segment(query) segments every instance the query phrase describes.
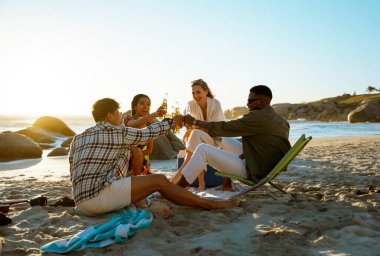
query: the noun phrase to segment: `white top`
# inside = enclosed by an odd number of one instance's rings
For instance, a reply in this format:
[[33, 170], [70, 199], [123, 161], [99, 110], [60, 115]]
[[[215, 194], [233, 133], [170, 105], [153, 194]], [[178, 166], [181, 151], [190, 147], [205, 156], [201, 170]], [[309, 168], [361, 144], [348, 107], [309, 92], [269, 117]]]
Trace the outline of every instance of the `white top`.
[[205, 121], [225, 121], [225, 117], [219, 101], [218, 100], [207, 97], [207, 120], [204, 120], [202, 110], [200, 106], [194, 99], [188, 102], [187, 110], [189, 114], [198, 120]]

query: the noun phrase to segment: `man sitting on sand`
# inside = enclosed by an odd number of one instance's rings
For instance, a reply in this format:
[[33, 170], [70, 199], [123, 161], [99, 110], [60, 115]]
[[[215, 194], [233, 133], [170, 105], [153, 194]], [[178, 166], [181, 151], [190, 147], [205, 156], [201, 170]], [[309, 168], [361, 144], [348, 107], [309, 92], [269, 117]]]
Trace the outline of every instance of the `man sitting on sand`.
[[164, 197], [177, 204], [208, 209], [218, 209], [236, 206], [239, 202], [235, 200], [217, 201], [203, 199], [180, 187], [173, 184], [163, 175], [157, 174], [145, 176], [128, 176], [129, 163], [132, 145], [143, 145], [157, 137], [164, 134], [171, 128], [172, 124], [182, 124], [182, 116], [176, 116], [171, 119], [165, 119], [161, 122], [152, 124], [142, 129], [137, 129], [123, 126], [119, 103], [109, 98], [103, 98], [94, 103], [92, 112], [96, 125], [75, 136], [71, 144], [69, 156], [70, 171], [74, 201], [81, 212], [89, 217], [120, 209], [130, 204], [146, 198], [149, 195], [157, 191]]
[[[288, 139], [289, 133], [289, 125], [287, 121], [275, 111], [270, 105], [272, 94], [271, 89], [264, 85], [259, 85], [251, 88], [249, 93], [247, 105], [250, 112], [239, 119], [229, 121], [213, 122], [199, 121], [188, 115], [183, 118], [186, 125], [195, 125], [205, 129], [212, 136], [216, 136], [233, 137], [242, 136], [242, 140], [243, 154], [239, 157], [215, 147], [205, 144], [200, 144], [196, 149], [192, 157], [182, 172], [182, 176], [176, 184], [180, 186], [185, 187], [193, 182], [199, 174], [208, 164], [217, 169], [230, 174], [254, 181], [264, 178], [273, 168], [291, 147]], [[230, 179], [225, 179], [223, 190], [233, 191]]]

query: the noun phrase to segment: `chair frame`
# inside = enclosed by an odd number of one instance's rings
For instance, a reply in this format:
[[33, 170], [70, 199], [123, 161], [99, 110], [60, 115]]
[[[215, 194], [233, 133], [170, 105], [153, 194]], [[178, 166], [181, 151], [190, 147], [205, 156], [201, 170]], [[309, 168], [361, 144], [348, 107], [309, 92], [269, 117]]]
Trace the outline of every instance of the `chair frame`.
[[[276, 165], [267, 175], [266, 177], [260, 180], [256, 183], [250, 180], [244, 179], [238, 176], [233, 175], [223, 172], [219, 171], [215, 173], [215, 175], [240, 181], [242, 183], [251, 186], [246, 190], [241, 192], [234, 195], [233, 198], [244, 194], [257, 188], [264, 189], [261, 187], [267, 183], [278, 190], [285, 194], [287, 193], [280, 187], [272, 182], [273, 179], [283, 171], [285, 170], [289, 164], [299, 153], [311, 140], [312, 138], [311, 136], [307, 137], [303, 133], [297, 141], [282, 158]], [[268, 191], [263, 191], [272, 197], [272, 198], [276, 199], [278, 198]]]

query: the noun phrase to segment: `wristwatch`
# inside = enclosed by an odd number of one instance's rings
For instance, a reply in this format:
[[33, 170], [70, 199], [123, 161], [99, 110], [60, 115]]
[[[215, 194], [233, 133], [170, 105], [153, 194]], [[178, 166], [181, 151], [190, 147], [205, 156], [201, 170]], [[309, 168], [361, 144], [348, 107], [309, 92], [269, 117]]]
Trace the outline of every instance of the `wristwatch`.
[[196, 126], [196, 124], [198, 120], [197, 121], [194, 117], [192, 124]]
[[165, 118], [161, 121], [167, 121], [168, 122], [170, 127], [173, 125], [174, 120], [171, 118]]

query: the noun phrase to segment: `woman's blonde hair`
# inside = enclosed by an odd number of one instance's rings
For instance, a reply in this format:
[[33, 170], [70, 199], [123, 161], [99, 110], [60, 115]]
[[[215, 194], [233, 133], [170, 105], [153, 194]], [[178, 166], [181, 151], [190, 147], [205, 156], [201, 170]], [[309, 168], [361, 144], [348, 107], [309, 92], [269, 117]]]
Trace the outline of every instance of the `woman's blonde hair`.
[[191, 82], [191, 84], [192, 88], [194, 86], [200, 86], [203, 90], [207, 90], [208, 92], [207, 97], [214, 98], [214, 97], [208, 85], [205, 81], [201, 79], [198, 79]]

